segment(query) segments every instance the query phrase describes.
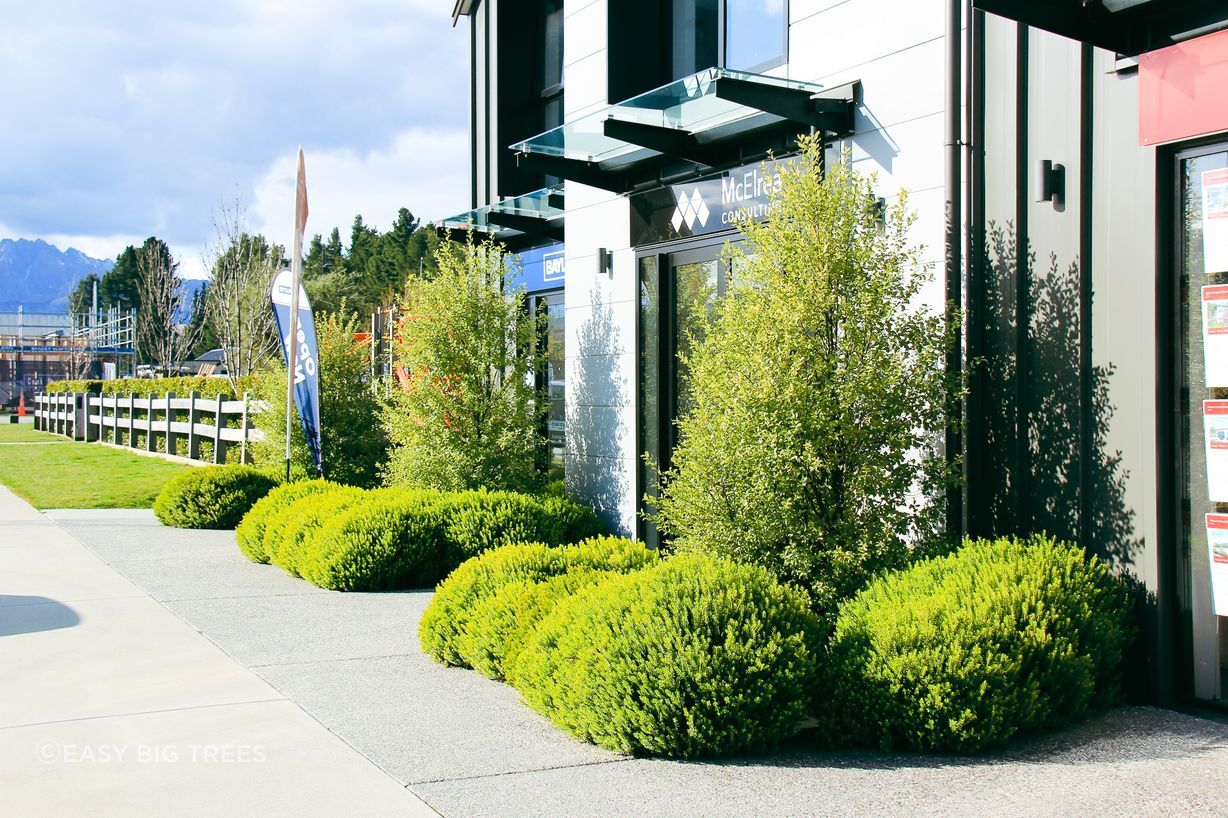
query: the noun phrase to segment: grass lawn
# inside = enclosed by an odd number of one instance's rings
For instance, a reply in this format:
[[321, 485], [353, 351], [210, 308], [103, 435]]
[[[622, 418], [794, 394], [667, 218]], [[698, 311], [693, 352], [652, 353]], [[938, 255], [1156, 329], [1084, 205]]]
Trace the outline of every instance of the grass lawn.
[[[0, 427], [0, 482], [37, 508], [149, 508], [167, 479], [191, 467], [121, 451], [97, 444], [69, 441], [62, 437], [35, 431], [27, 425], [3, 423]], [[41, 446], [41, 441], [56, 441]]]
[[66, 438], [35, 430], [32, 423], [26, 422], [15, 424], [9, 422], [7, 416], [0, 416], [0, 443], [19, 442], [41, 442], [66, 441]]

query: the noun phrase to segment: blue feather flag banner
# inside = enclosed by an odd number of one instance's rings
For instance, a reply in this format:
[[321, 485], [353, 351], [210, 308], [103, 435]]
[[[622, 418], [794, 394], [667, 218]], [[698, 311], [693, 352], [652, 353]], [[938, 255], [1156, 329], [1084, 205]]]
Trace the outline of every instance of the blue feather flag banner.
[[321, 446], [318, 371], [318, 342], [311, 309], [305, 289], [300, 284], [297, 302], [298, 309], [297, 338], [291, 340], [291, 299], [293, 283], [293, 271], [284, 269], [274, 280], [271, 292], [271, 298], [278, 330], [288, 368], [293, 371], [293, 389], [296, 407], [317, 472], [322, 472], [322, 450]]

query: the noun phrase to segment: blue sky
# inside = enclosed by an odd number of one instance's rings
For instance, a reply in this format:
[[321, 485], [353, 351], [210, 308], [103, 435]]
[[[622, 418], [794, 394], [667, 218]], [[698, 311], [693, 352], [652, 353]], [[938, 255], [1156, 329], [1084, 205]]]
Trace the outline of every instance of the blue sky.
[[311, 213], [309, 234], [339, 226], [346, 237], [355, 212], [384, 229], [402, 205], [426, 220], [464, 210], [468, 200], [468, 33], [466, 21], [452, 29], [449, 0], [213, 0], [203, 3], [142, 0], [38, 0], [5, 3], [0, 53], [0, 238], [40, 238], [99, 257], [113, 257], [123, 246], [155, 233], [169, 242], [189, 275], [202, 275], [201, 252], [214, 236], [213, 220], [223, 201], [241, 200], [252, 228], [287, 243], [293, 221], [293, 158], [300, 143], [306, 152]]

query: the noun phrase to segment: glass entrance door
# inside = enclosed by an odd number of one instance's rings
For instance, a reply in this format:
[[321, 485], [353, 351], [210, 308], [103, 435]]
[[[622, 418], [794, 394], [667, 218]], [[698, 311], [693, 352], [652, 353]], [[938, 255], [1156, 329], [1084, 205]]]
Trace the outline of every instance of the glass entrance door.
[[[643, 255], [639, 260], [640, 305], [639, 324], [639, 395], [638, 406], [640, 459], [637, 488], [641, 512], [652, 507], [641, 498], [655, 496], [660, 472], [670, 468], [672, 452], [680, 439], [676, 420], [689, 410], [691, 396], [685, 359], [695, 343], [701, 339], [706, 316], [710, 316], [719, 297], [723, 295], [728, 275], [727, 265], [721, 257], [724, 242], [678, 252]], [[642, 519], [639, 534], [652, 547], [659, 545], [660, 536], [651, 522]]]
[[1223, 702], [1228, 681], [1228, 144], [1181, 153], [1177, 156], [1178, 214], [1177, 268], [1179, 280], [1182, 415], [1179, 426], [1181, 463], [1180, 566], [1178, 597], [1184, 616], [1186, 656], [1192, 663], [1192, 694], [1199, 699]]

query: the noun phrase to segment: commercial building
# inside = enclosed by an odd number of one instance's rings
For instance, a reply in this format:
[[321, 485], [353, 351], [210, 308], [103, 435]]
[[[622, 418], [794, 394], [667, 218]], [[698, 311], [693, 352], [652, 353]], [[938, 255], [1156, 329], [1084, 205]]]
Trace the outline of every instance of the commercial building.
[[918, 214], [914, 236], [940, 274], [924, 298], [936, 310], [952, 297], [965, 307], [965, 345], [949, 363], [970, 373], [964, 435], [948, 442], [966, 458], [967, 488], [950, 499], [950, 522], [973, 536], [1043, 530], [1079, 542], [1137, 578], [1150, 595], [1138, 672], [1156, 701], [1223, 702], [1228, 691], [1228, 555], [1217, 531], [1228, 531], [1228, 449], [1216, 419], [1228, 410], [1228, 334], [1220, 319], [1228, 307], [1228, 226], [1228, 12], [1221, 3], [1184, 0], [557, 0], [458, 0], [453, 13], [471, 25], [473, 209], [441, 224], [479, 229], [552, 264], [529, 287], [561, 323], [563, 372], [549, 376], [564, 402], [566, 483], [618, 529], [651, 540], [655, 534], [637, 513], [653, 482], [642, 455], [668, 463], [679, 399], [677, 349], [691, 306], [680, 294], [700, 290], [719, 297], [728, 274], [719, 251], [740, 236], [729, 226], [732, 214], [765, 215], [772, 180], [759, 164], [769, 152], [787, 158], [798, 132], [822, 132], [833, 162], [847, 149], [857, 170], [877, 173], [879, 191], [888, 201], [905, 187]]

